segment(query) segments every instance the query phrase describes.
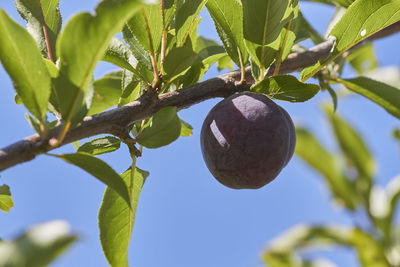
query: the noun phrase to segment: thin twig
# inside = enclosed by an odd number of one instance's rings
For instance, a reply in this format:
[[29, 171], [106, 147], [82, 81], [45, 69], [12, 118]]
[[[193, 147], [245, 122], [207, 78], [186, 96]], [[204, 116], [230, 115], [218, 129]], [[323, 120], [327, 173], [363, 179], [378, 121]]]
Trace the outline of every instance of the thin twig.
[[47, 28], [43, 11], [41, 3], [41, 0], [38, 0], [40, 12], [41, 14], [42, 25], [45, 39], [46, 46], [48, 54], [48, 57], [50, 61], [54, 62], [53, 56], [52, 54], [50, 42], [48, 34], [48, 32]]

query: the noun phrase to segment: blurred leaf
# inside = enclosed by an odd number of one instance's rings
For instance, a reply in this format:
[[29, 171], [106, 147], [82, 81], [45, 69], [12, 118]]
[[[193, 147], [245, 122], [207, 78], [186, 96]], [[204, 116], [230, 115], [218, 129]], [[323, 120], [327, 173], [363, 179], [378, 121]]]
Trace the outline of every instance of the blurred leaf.
[[243, 11], [240, 3], [236, 0], [209, 0], [206, 5], [207, 8], [213, 20], [218, 34], [223, 44], [226, 51], [236, 64], [239, 68], [242, 64], [244, 67], [248, 60], [248, 53], [245, 46], [244, 42], [243, 31]]
[[77, 236], [71, 234], [69, 225], [63, 221], [54, 221], [35, 226], [30, 229], [24, 234], [12, 241], [0, 241], [0, 249], [1, 253], [0, 262], [0, 266], [5, 267], [22, 267], [45, 266], [49, 264], [72, 244], [77, 238]]
[[264, 69], [268, 68], [277, 55], [281, 39], [278, 38], [282, 29], [289, 21], [293, 17], [292, 10], [289, 6], [290, 4], [288, 0], [283, 1], [267, 0], [254, 0], [252, 1], [243, 1], [243, 30], [246, 47], [253, 60], [259, 67]]
[[393, 131], [393, 136], [400, 141], [400, 129], [397, 129]]
[[14, 204], [12, 199], [10, 190], [9, 186], [5, 185], [1, 185], [3, 186], [0, 186], [0, 209], [6, 212], [9, 212], [10, 208], [14, 206]]
[[4, 10], [0, 10], [0, 61], [11, 78], [14, 84], [15, 90], [27, 109], [37, 118], [42, 122], [44, 121], [51, 90], [51, 80], [45, 64], [38, 46], [33, 38], [25, 29], [10, 18]]
[[348, 163], [357, 170], [358, 175], [355, 181], [356, 189], [364, 202], [369, 200], [369, 192], [373, 182], [373, 177], [375, 173], [375, 164], [374, 159], [367, 146], [358, 132], [347, 122], [337, 114], [335, 114], [326, 106], [324, 106], [325, 113], [328, 118], [337, 142], [346, 158]]
[[117, 150], [120, 148], [121, 140], [112, 136], [104, 136], [106, 137], [97, 138], [90, 141], [84, 144], [78, 148], [77, 152], [83, 152], [88, 153], [94, 156], [112, 152]]
[[104, 253], [110, 265], [114, 267], [128, 267], [128, 249], [132, 231], [135, 220], [135, 215], [139, 197], [143, 185], [149, 173], [138, 168], [136, 168], [133, 174], [130, 167], [126, 172], [120, 175], [127, 187], [130, 188], [130, 208], [120, 196], [115, 191], [108, 187], [106, 188], [98, 217], [100, 233], [100, 239]]
[[310, 99], [317, 94], [319, 90], [319, 86], [314, 84], [305, 84], [297, 80], [294, 76], [288, 75], [283, 75], [279, 76], [275, 76], [267, 78], [259, 82], [252, 86], [250, 90], [254, 92], [265, 94], [275, 99], [293, 102], [303, 102]]
[[364, 96], [374, 102], [381, 106], [394, 116], [400, 119], [400, 89], [391, 86], [365, 77], [359, 77], [352, 79], [337, 79], [338, 82], [344, 85], [348, 89], [354, 92]]
[[377, 68], [378, 64], [377, 58], [376, 58], [373, 45], [372, 43], [368, 43], [366, 44], [361, 46], [355, 49], [352, 49], [350, 55], [346, 58], [354, 69], [356, 70], [359, 75], [375, 70]]
[[87, 115], [92, 115], [101, 112], [118, 104], [122, 92], [121, 89], [121, 72], [115, 72], [106, 75], [99, 79], [94, 81], [93, 86], [94, 90], [93, 94], [92, 103]]
[[140, 11], [136, 14], [128, 21], [127, 25], [131, 32], [139, 42], [144, 49], [148, 51], [152, 54], [156, 53], [160, 47], [163, 27], [162, 22], [162, 12], [160, 4], [153, 4], [151, 5], [143, 5]]
[[182, 0], [177, 2], [178, 3], [177, 7], [175, 20], [176, 38], [176, 43], [179, 48], [184, 45], [194, 25], [198, 23], [197, 18], [205, 4], [206, 4], [207, 0]]
[[196, 60], [197, 58], [197, 54], [191, 49], [185, 46], [183, 47], [179, 47], [175, 48], [168, 53], [165, 59], [164, 64], [164, 70], [168, 77], [167, 78], [169, 81], [180, 74], [184, 71], [188, 69]]
[[48, 155], [59, 158], [82, 169], [95, 177], [111, 188], [117, 192], [129, 205], [130, 201], [128, 190], [124, 182], [118, 174], [107, 164], [103, 161], [89, 154], [85, 153], [77, 152], [79, 153], [58, 155], [48, 154]]
[[394, 178], [387, 184], [386, 189], [389, 206], [389, 212], [387, 217], [388, 225], [392, 225], [394, 217], [395, 213], [396, 213], [400, 198], [400, 175], [398, 175]]
[[385, 253], [383, 248], [369, 233], [365, 232], [358, 228], [355, 228], [352, 233], [353, 245], [358, 253], [359, 258], [361, 266], [386, 267], [391, 266], [386, 258]]
[[352, 232], [350, 228], [339, 226], [316, 226], [300, 224], [291, 228], [287, 231], [271, 241], [268, 246], [267, 251], [274, 251], [291, 252], [295, 250], [303, 248], [312, 246], [333, 245], [351, 245]]
[[143, 127], [141, 132], [138, 135], [136, 139], [138, 143], [148, 148], [156, 148], [170, 144], [178, 138], [181, 132], [181, 122], [177, 114], [176, 107], [167, 107], [160, 110], [151, 118], [148, 121]]
[[336, 37], [336, 45], [334, 50], [326, 60], [320, 61], [313, 67], [305, 69], [301, 74], [301, 80], [304, 81], [308, 79], [318, 72], [321, 68], [325, 66], [341, 54], [360, 42], [382, 29], [400, 20], [400, 1], [394, 0], [381, 0], [377, 1], [365, 0], [357, 0], [349, 7], [339, 22], [333, 28], [329, 35]]
[[227, 55], [223, 56], [217, 61], [217, 69], [220, 71], [224, 69], [233, 70], [234, 70], [233, 62], [232, 62], [231, 58]]
[[193, 134], [192, 129], [193, 131], [193, 127], [192, 126], [181, 119], [180, 118], [181, 124], [181, 129], [180, 136], [184, 137], [191, 136]]
[[323, 176], [335, 198], [338, 202], [343, 204], [352, 211], [357, 207], [357, 201], [355, 191], [355, 189], [349, 180], [342, 174], [343, 170], [339, 169], [339, 164], [335, 159], [318, 141], [310, 132], [300, 127], [296, 127], [296, 133], [297, 139], [295, 152], [299, 156], [307, 163], [316, 170], [323, 175]]
[[62, 116], [65, 123], [75, 125], [86, 115], [90, 99], [90, 84], [92, 80], [93, 72], [99, 60], [103, 57], [114, 34], [121, 30], [126, 20], [132, 16], [140, 7], [140, 2], [137, 0], [119, 0], [117, 6], [114, 0], [103, 0], [97, 7], [94, 15], [87, 13], [79, 13], [69, 20], [58, 39], [57, 46], [57, 51], [60, 58], [60, 74], [56, 82], [57, 96], [58, 104]]
[[61, 15], [59, 9], [59, 0], [41, 0], [40, 2], [42, 10], [40, 9], [39, 0], [14, 0], [17, 9], [22, 18], [27, 21], [27, 29], [35, 39], [39, 46], [42, 52], [43, 56], [48, 57], [48, 53], [43, 29], [42, 14], [43, 13], [45, 24], [47, 31], [50, 47], [54, 60], [56, 60], [56, 40], [59, 33], [61, 29], [62, 20]]
[[318, 44], [323, 42], [326, 41], [312, 26], [304, 17], [300, 11], [297, 21], [295, 29], [296, 37], [295, 43], [308, 39], [311, 39], [314, 44]]

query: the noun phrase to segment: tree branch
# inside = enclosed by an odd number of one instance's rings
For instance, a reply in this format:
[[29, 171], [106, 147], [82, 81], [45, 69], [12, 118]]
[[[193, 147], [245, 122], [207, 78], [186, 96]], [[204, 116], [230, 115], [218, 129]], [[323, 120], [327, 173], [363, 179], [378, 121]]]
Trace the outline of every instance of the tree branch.
[[[112, 134], [118, 136], [125, 132], [127, 126], [135, 122], [150, 117], [162, 108], [170, 106], [175, 106], [180, 110], [191, 106], [197, 103], [216, 97], [227, 97], [237, 92], [248, 90], [254, 82], [251, 73], [251, 69], [247, 66], [245, 75], [246, 83], [240, 84], [241, 76], [240, 71], [233, 71], [194, 85], [190, 87], [171, 92], [158, 96], [150, 92], [139, 99], [124, 106], [107, 111], [91, 116], [86, 117], [80, 126], [71, 130], [67, 133], [61, 146], [81, 139], [101, 134]], [[58, 125], [50, 132], [49, 137], [45, 140], [41, 140], [40, 136], [36, 134], [25, 138], [0, 150], [0, 171], [4, 170], [18, 164], [32, 160], [38, 155], [49, 151], [55, 148], [49, 145], [50, 140], [57, 137], [63, 125]], [[287, 74], [315, 64], [319, 60], [328, 57], [334, 45], [334, 39], [331, 39], [304, 52], [291, 54], [288, 57], [280, 66], [279, 74]], [[367, 41], [385, 37], [400, 31], [400, 21], [371, 36]], [[268, 75], [272, 75], [275, 68], [273, 65], [269, 70]]]

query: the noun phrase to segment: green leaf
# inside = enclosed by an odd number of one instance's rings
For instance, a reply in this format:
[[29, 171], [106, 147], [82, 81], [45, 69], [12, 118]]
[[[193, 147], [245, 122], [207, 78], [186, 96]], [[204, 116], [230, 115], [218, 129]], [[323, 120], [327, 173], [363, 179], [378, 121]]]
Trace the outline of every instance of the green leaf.
[[136, 139], [138, 143], [148, 148], [156, 148], [170, 144], [178, 138], [181, 132], [181, 122], [177, 114], [176, 107], [167, 107], [158, 111], [143, 127], [142, 131], [138, 135]]
[[369, 199], [369, 194], [372, 184], [375, 171], [375, 164], [374, 159], [365, 143], [359, 133], [347, 122], [337, 114], [334, 114], [329, 108], [325, 106], [324, 109], [326, 116], [327, 116], [336, 138], [337, 142], [345, 156], [349, 165], [353, 167], [357, 170], [358, 176], [355, 181], [356, 189], [360, 195], [362, 200], [368, 203]]
[[296, 133], [297, 139], [295, 153], [308, 164], [317, 171], [322, 174], [336, 200], [351, 210], [355, 209], [357, 205], [357, 200], [354, 187], [348, 179], [343, 175], [343, 171], [339, 166], [339, 164], [332, 154], [327, 151], [312, 134], [305, 129], [300, 127], [296, 127]]
[[130, 29], [126, 26], [125, 25], [122, 31], [123, 37], [126, 43], [129, 44], [130, 48], [135, 58], [137, 59], [141, 66], [145, 67], [148, 70], [152, 70], [152, 66], [151, 59], [149, 54], [142, 46], [137, 39], [132, 33]]
[[62, 116], [65, 123], [74, 125], [80, 121], [86, 114], [88, 107], [88, 100], [93, 72], [99, 60], [103, 57], [114, 34], [121, 30], [124, 23], [140, 8], [140, 2], [137, 0], [119, 0], [117, 6], [114, 0], [103, 0], [97, 7], [94, 15], [87, 13], [80, 13], [69, 20], [58, 40], [57, 45], [57, 50], [60, 57], [60, 74], [56, 82], [57, 96], [58, 104]]
[[129, 103], [137, 99], [140, 95], [141, 85], [143, 83], [140, 83], [134, 79], [134, 75], [130, 72], [125, 70], [123, 72], [122, 82], [121, 86], [123, 89], [123, 91], [118, 104], [119, 107]]
[[132, 231], [135, 220], [135, 214], [140, 193], [143, 185], [149, 173], [138, 168], [132, 173], [131, 168], [124, 172], [121, 176], [127, 187], [131, 187], [130, 194], [131, 197], [130, 202], [131, 209], [115, 191], [107, 187], [105, 191], [102, 203], [100, 208], [98, 217], [100, 233], [100, 239], [104, 253], [110, 265], [114, 267], [128, 267], [128, 249]]
[[41, 9], [38, 0], [14, 0], [17, 9], [22, 18], [27, 21], [27, 29], [35, 39], [39, 46], [42, 52], [43, 56], [48, 57], [48, 53], [43, 26], [42, 12], [43, 14], [44, 20], [51, 51], [54, 61], [57, 58], [55, 54], [56, 50], [56, 40], [59, 33], [61, 29], [62, 20], [61, 15], [59, 9], [59, 0], [41, 0]]
[[336, 37], [336, 45], [334, 50], [329, 57], [325, 60], [308, 69], [307, 71], [301, 74], [301, 80], [304, 81], [308, 79], [333, 60], [338, 56], [360, 42], [382, 29], [400, 20], [400, 1], [396, 0], [377, 0], [373, 1], [369, 0], [357, 0], [349, 7], [339, 22], [333, 28], [329, 35]]
[[92, 102], [91, 106], [88, 112], [88, 115], [92, 115], [101, 112], [118, 104], [122, 92], [121, 89], [121, 72], [112, 73], [107, 75], [100, 79], [94, 81], [93, 86], [94, 90]]
[[124, 69], [130, 70], [130, 71], [134, 72], [136, 71], [133, 66], [135, 66], [137, 62], [137, 61], [133, 55], [132, 51], [130, 50], [128, 46], [119, 39], [115, 37], [111, 39], [111, 41], [104, 56], [103, 60], [110, 63], [114, 64]]
[[353, 231], [352, 236], [353, 246], [356, 248], [361, 266], [365, 266], [384, 267], [390, 266], [390, 265], [386, 257], [385, 252], [382, 246], [368, 233], [356, 227]]
[[309, 100], [319, 92], [319, 86], [312, 84], [305, 84], [297, 80], [294, 76], [288, 75], [283, 75], [279, 76], [270, 77], [259, 82], [252, 86], [250, 90], [254, 92], [265, 94], [275, 99], [293, 102], [303, 102]]
[[182, 0], [178, 2], [175, 20], [176, 37], [177, 41], [176, 41], [178, 48], [184, 45], [191, 32], [193, 27], [198, 23], [197, 18], [205, 4], [206, 4], [207, 0]]
[[77, 238], [77, 236], [71, 234], [69, 225], [64, 221], [52, 221], [46, 223], [34, 226], [25, 233], [14, 240], [10, 241], [0, 241], [0, 250], [3, 254], [0, 258], [0, 266], [16, 267], [46, 266], [49, 264], [72, 244]]
[[267, 248], [266, 252], [270, 251], [281, 252], [291, 252], [295, 250], [300, 249], [311, 246], [332, 245], [350, 245], [352, 236], [352, 229], [345, 227], [336, 225], [328, 226], [316, 226], [300, 224], [291, 228], [284, 233], [279, 236], [271, 241]]
[[346, 58], [354, 69], [356, 70], [359, 75], [363, 74], [363, 73], [372, 71], [376, 69], [378, 65], [378, 62], [374, 52], [374, 48], [372, 43], [368, 43], [355, 49], [352, 49], [350, 55]]
[[9, 212], [10, 208], [14, 206], [13, 200], [12, 199], [10, 190], [9, 186], [5, 185], [1, 185], [3, 186], [0, 186], [0, 209], [6, 212]]
[[248, 60], [248, 53], [245, 46], [244, 42], [243, 29], [243, 11], [240, 3], [236, 0], [208, 0], [206, 6], [213, 20], [218, 34], [223, 44], [225, 49], [228, 54], [238, 66], [245, 65]]
[[400, 89], [391, 86], [365, 77], [359, 77], [352, 79], [337, 79], [337, 81], [347, 87], [346, 88], [367, 98], [386, 109], [389, 113], [398, 118], [400, 118]]
[[33, 37], [21, 26], [15, 22], [6, 14], [4, 10], [0, 10], [0, 60], [14, 83], [16, 92], [22, 100], [27, 109], [37, 118], [43, 123], [51, 91], [51, 80], [45, 64], [42, 58], [41, 53]]
[[117, 150], [120, 148], [121, 140], [112, 136], [104, 136], [106, 137], [97, 138], [90, 141], [84, 144], [78, 148], [77, 152], [83, 152], [88, 153], [94, 156], [112, 152]]
[[165, 59], [164, 64], [164, 70], [167, 76], [169, 77], [165, 78], [169, 81], [180, 74], [184, 71], [188, 69], [198, 58], [197, 55], [191, 48], [185, 46], [183, 47], [179, 47], [175, 48], [168, 53]]
[[48, 155], [59, 158], [82, 169], [95, 177], [111, 188], [123, 198], [128, 204], [130, 203], [128, 189], [126, 185], [119, 175], [107, 164], [103, 161], [91, 155], [86, 153], [79, 153], [58, 155], [48, 154]]
[[293, 1], [293, 3], [289, 6], [292, 10], [292, 16], [289, 20], [288, 22], [283, 28], [280, 34], [280, 41], [278, 55], [278, 60], [279, 58], [282, 63], [287, 57], [289, 55], [294, 44], [296, 39], [296, 26], [300, 23], [300, 19], [299, 16], [300, 10], [298, 5], [298, 1]]
[[160, 46], [163, 28], [162, 21], [162, 12], [160, 4], [154, 4], [152, 5], [143, 5], [141, 10], [136, 14], [128, 21], [127, 25], [132, 34], [133, 34], [144, 49], [154, 55], [158, 50]]
[[393, 135], [399, 142], [400, 140], [400, 129], [397, 129], [393, 131]]
[[193, 133], [193, 127], [189, 124], [181, 119], [180, 118], [181, 124], [181, 129], [180, 136], [184, 137], [191, 136]]
[[289, 21], [293, 17], [292, 10], [289, 6], [290, 4], [288, 0], [284, 1], [266, 0], [254, 0], [252, 1], [243, 1], [243, 10], [244, 24], [243, 28], [245, 43], [253, 61], [261, 68], [264, 69], [268, 68], [275, 59], [277, 55], [281, 39], [279, 37], [282, 29]]

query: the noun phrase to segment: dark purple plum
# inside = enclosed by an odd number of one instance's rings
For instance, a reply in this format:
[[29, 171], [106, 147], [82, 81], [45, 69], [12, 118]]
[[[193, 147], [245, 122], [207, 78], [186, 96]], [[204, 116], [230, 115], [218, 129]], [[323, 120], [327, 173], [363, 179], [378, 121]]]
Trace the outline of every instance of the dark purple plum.
[[209, 112], [202, 126], [200, 140], [203, 157], [208, 168], [214, 177], [221, 183], [231, 188], [238, 189], [257, 189], [272, 181], [287, 164], [293, 155], [296, 141], [295, 129], [292, 120], [286, 111], [264, 95], [248, 92], [233, 95], [221, 101]]

